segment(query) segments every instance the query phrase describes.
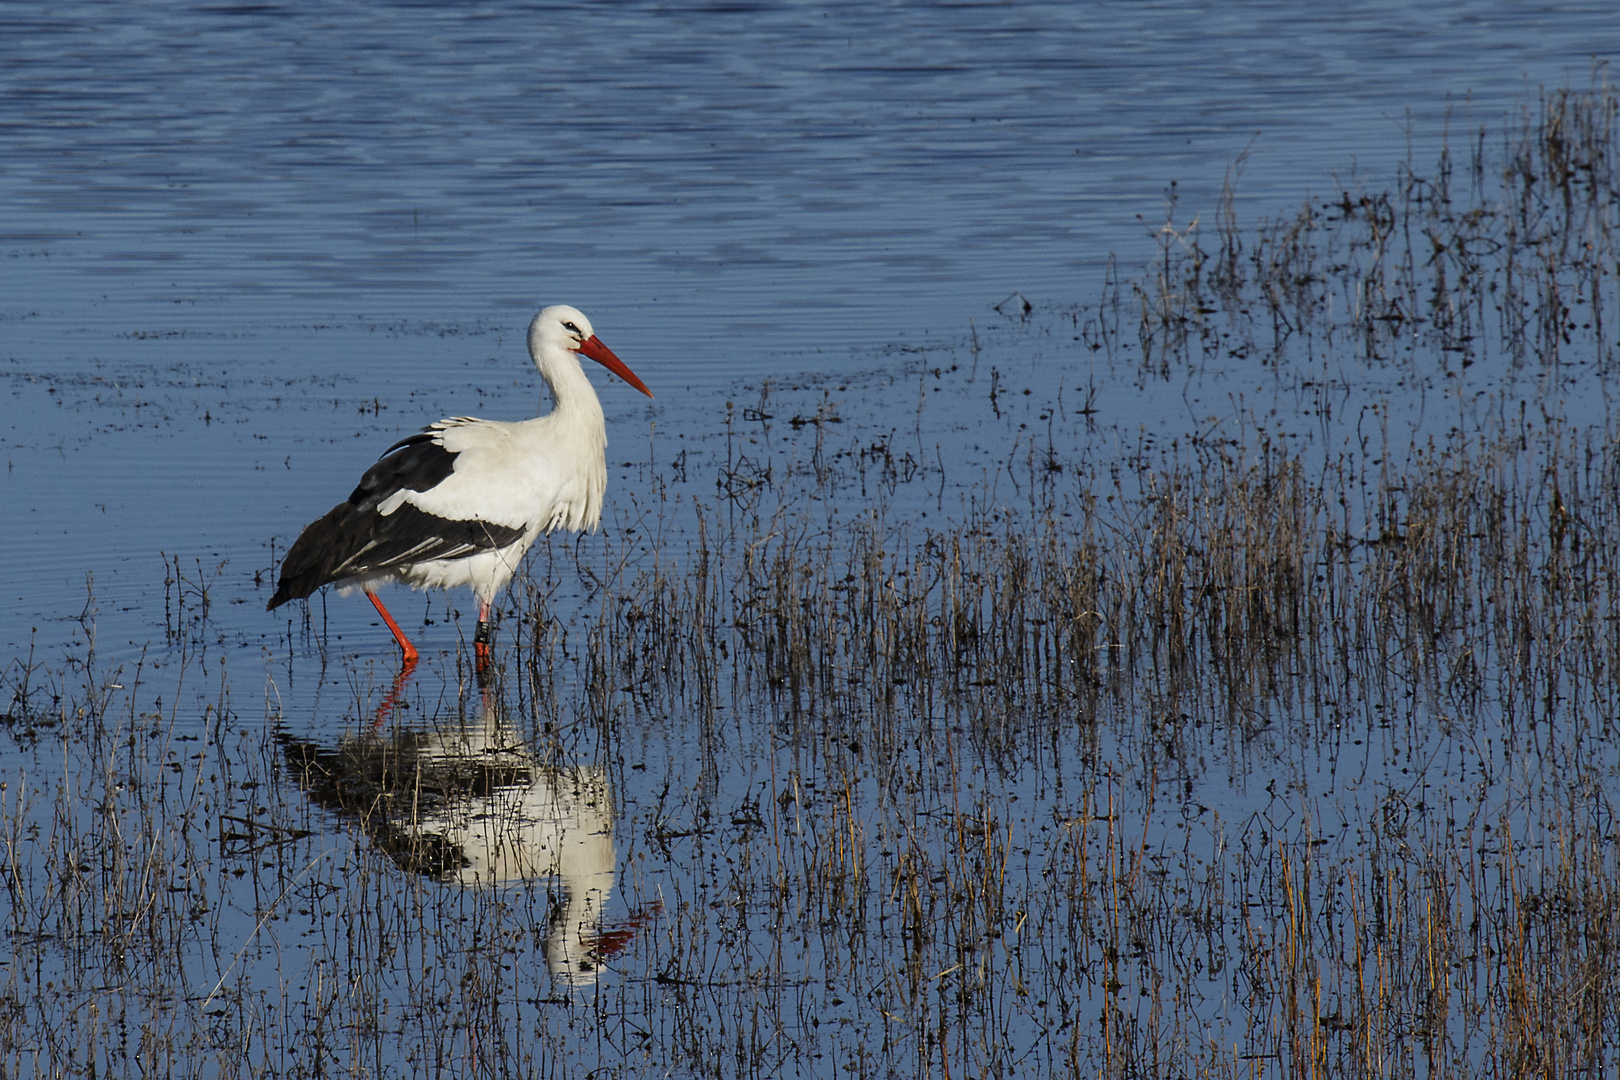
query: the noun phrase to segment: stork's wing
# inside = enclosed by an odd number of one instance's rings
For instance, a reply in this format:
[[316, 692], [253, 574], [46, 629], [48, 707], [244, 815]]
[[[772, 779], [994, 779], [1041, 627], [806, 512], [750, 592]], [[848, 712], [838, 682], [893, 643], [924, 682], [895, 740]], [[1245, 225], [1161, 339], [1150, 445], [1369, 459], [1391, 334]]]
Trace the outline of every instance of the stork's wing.
[[277, 589], [267, 606], [272, 609], [289, 600], [304, 598], [328, 583], [421, 562], [462, 558], [513, 544], [525, 534], [525, 526], [483, 520], [450, 518], [428, 512], [415, 505], [408, 492], [429, 492], [453, 475], [458, 454], [444, 446], [444, 432], [480, 422], [468, 417], [443, 420], [391, 446], [379, 461], [366, 471], [348, 500], [305, 528], [283, 561]]
[[475, 417], [458, 417], [436, 422], [390, 446], [376, 463], [368, 469], [347, 501], [358, 509], [369, 510], [403, 490], [427, 491], [441, 483], [453, 473], [458, 453], [445, 447], [445, 431], [481, 423]]

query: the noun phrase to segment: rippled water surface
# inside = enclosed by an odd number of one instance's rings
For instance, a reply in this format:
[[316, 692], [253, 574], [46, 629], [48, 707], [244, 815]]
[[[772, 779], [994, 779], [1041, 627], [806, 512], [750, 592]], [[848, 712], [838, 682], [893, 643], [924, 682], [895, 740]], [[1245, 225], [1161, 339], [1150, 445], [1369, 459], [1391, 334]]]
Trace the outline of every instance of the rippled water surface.
[[[1015, 291], [1043, 304], [1093, 300], [1111, 252], [1138, 261], [1176, 183], [1182, 221], [1211, 214], [1223, 180], [1242, 156], [1238, 211], [1247, 218], [1280, 214], [1359, 169], [1383, 176], [1415, 146], [1425, 159], [1441, 135], [1494, 122], [1544, 84], [1580, 83], [1620, 42], [1607, 5], [1374, 4], [1343, 12], [1297, 4], [750, 5], [16, 4], [0, 13], [0, 342], [8, 382], [6, 643], [23, 648], [29, 627], [61, 616], [90, 570], [108, 590], [130, 564], [201, 547], [241, 564], [364, 460], [331, 452], [353, 435], [360, 401], [387, 410], [364, 428], [374, 441], [449, 411], [521, 416], [531, 399], [520, 331], [540, 303], [575, 302], [660, 394], [652, 414], [665, 430], [712, 431], [716, 407], [735, 380], [881, 365], [879, 347], [958, 339]], [[181, 511], [165, 497], [182, 487], [193, 496]], [[609, 390], [609, 412], [637, 407]]]
[[[876, 347], [958, 339], [1014, 291], [1040, 302], [1090, 301], [1111, 253], [1139, 259], [1175, 182], [1183, 219], [1210, 215], [1223, 179], [1243, 155], [1238, 210], [1248, 217], [1280, 214], [1359, 169], [1382, 176], [1412, 148], [1497, 119], [1544, 84], [1582, 81], [1620, 42], [1607, 5], [1375, 4], [1344, 12], [1295, 4], [725, 5], [14, 5], [0, 14], [0, 344], [8, 382], [6, 643], [21, 649], [32, 626], [61, 617], [88, 571], [113, 591], [129, 565], [201, 547], [241, 564], [364, 460], [330, 451], [354, 434], [359, 401], [388, 409], [366, 431], [375, 441], [449, 411], [521, 415], [531, 398], [519, 335], [539, 303], [575, 302], [661, 394], [653, 413], [667, 430], [712, 431], [717, 403], [737, 379], [880, 365]], [[167, 497], [181, 486], [193, 495], [180, 513]]]
[[[1470, 414], [1462, 385], [1385, 369], [1371, 398], [1323, 360], [1321, 380], [1282, 388], [1260, 361], [1236, 353], [1188, 383], [1119, 380], [1078, 313], [1189, 236], [1210, 236], [1228, 184], [1239, 229], [1292, 215], [1308, 196], [1396, 183], [1407, 165], [1429, 170], [1446, 144], [1461, 162], [1550, 87], [1591, 87], [1620, 49], [1620, 22], [1609, 3], [1163, 3], [764, 4], [6, 3], [0, 11], [0, 665], [9, 675], [95, 654], [104, 671], [140, 669], [158, 704], [197, 665], [239, 715], [291, 721], [266, 751], [298, 784], [311, 828], [348, 828], [351, 861], [398, 846], [413, 826], [366, 817], [342, 779], [350, 768], [371, 795], [399, 778], [350, 727], [375, 713], [395, 652], [364, 603], [332, 597], [291, 618], [263, 612], [278, 555], [391, 441], [442, 415], [530, 416], [542, 392], [522, 345], [527, 321], [543, 303], [572, 302], [657, 395], [653, 402], [598, 376], [611, 438], [607, 533], [539, 557], [530, 580], [579, 622], [559, 654], [585, 671], [595, 587], [576, 565], [601, 570], [665, 519], [691, 543], [694, 502], [735, 503], [738, 483], [783, 484], [766, 464], [824, 430], [844, 440], [850, 517], [934, 470], [905, 512], [948, 520], [965, 498], [1028, 499], [1040, 435], [1080, 455], [1063, 476], [1106, 477], [1113, 461], [1159, 452], [1154, 438], [1209, 434], [1288, 397], [1321, 454], [1376, 444], [1368, 416], [1443, 433]], [[498, 753], [509, 800], [545, 827], [529, 876], [568, 877], [554, 834], [620, 830], [589, 871], [625, 892], [600, 929], [620, 947], [677, 905], [669, 896], [733, 853], [681, 851], [702, 792], [734, 795], [745, 839], [790, 808], [774, 769], [861, 745], [862, 731], [764, 716], [688, 731], [685, 716], [660, 716], [607, 770], [596, 735], [568, 735], [561, 763], [512, 744], [572, 723], [551, 703], [470, 694], [456, 659], [467, 601], [395, 593], [432, 648], [408, 708], [468, 722], [453, 733], [403, 726], [415, 779]], [[977, 774], [969, 764], [956, 799], [999, 787], [1023, 793], [1031, 836], [1057, 803], [1047, 776]], [[282, 978], [269, 952], [212, 967], [198, 945], [202, 1006], [215, 979]], [[1276, 807], [1273, 790], [1234, 763], [1221, 805], [1234, 814]], [[1594, 424], [1608, 422], [1607, 382], [1568, 395]], [[21, 738], [0, 756], [7, 777], [43, 768]], [[208, 738], [215, 711], [176, 719], [186, 738]], [[216, 954], [257, 933], [250, 920], [220, 933]], [[246, 825], [218, 850], [264, 851]], [[1369, 784], [1405, 768], [1388, 756], [1368, 767]], [[1120, 749], [1105, 738], [1056, 772]], [[506, 649], [526, 645], [514, 614], [502, 627]], [[678, 919], [663, 941], [708, 940]], [[703, 527], [741, 537], [742, 522], [711, 518]]]

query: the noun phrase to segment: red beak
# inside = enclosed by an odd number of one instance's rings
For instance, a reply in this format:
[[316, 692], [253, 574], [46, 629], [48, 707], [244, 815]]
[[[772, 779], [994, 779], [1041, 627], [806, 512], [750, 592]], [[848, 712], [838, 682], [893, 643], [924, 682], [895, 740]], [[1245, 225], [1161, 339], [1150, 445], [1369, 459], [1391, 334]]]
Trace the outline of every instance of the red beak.
[[578, 352], [600, 363], [613, 373], [650, 398], [655, 396], [630, 369], [597, 337], [593, 335], [581, 342]]

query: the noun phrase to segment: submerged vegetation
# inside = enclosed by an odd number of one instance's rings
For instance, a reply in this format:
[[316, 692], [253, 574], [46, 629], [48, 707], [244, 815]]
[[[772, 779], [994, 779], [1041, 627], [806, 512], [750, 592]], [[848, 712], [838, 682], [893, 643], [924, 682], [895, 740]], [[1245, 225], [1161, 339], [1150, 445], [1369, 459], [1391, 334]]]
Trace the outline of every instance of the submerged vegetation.
[[[935, 354], [900, 357], [869, 386], [758, 387], [759, 405], [733, 411], [714, 454], [645, 465], [602, 540], [538, 552], [505, 620], [501, 672], [482, 688], [454, 655], [390, 687], [377, 666], [296, 637], [269, 667], [264, 709], [246, 707], [242, 663], [208, 647], [208, 575], [165, 567], [183, 607], [163, 654], [135, 671], [98, 664], [91, 621], [67, 669], [19, 657], [0, 674], [10, 773], [0, 786], [7, 964], [0, 973], [0, 1072], [18, 1075], [1382, 1076], [1603, 1074], [1620, 1066], [1620, 825], [1620, 433], [1606, 397], [1616, 361], [1617, 96], [1602, 88], [1547, 95], [1495, 144], [1481, 131], [1383, 189], [1359, 182], [1249, 231], [1222, 205], [1213, 236], [1169, 218], [1146, 274], [1110, 282], [1100, 304], [1025, 314]], [[1060, 385], [1056, 394], [1022, 392], [1029, 372]]]

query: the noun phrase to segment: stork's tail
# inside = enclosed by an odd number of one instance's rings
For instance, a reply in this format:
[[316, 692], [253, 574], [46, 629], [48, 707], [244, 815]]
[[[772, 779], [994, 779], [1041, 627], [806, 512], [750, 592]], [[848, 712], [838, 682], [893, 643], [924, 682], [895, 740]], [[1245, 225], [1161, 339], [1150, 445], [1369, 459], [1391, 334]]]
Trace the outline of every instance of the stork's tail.
[[354, 529], [355, 507], [347, 501], [334, 507], [329, 513], [306, 527], [284, 557], [276, 590], [266, 606], [270, 611], [291, 600], [307, 598], [320, 588], [335, 581], [334, 571], [349, 561], [365, 543], [364, 532]]

